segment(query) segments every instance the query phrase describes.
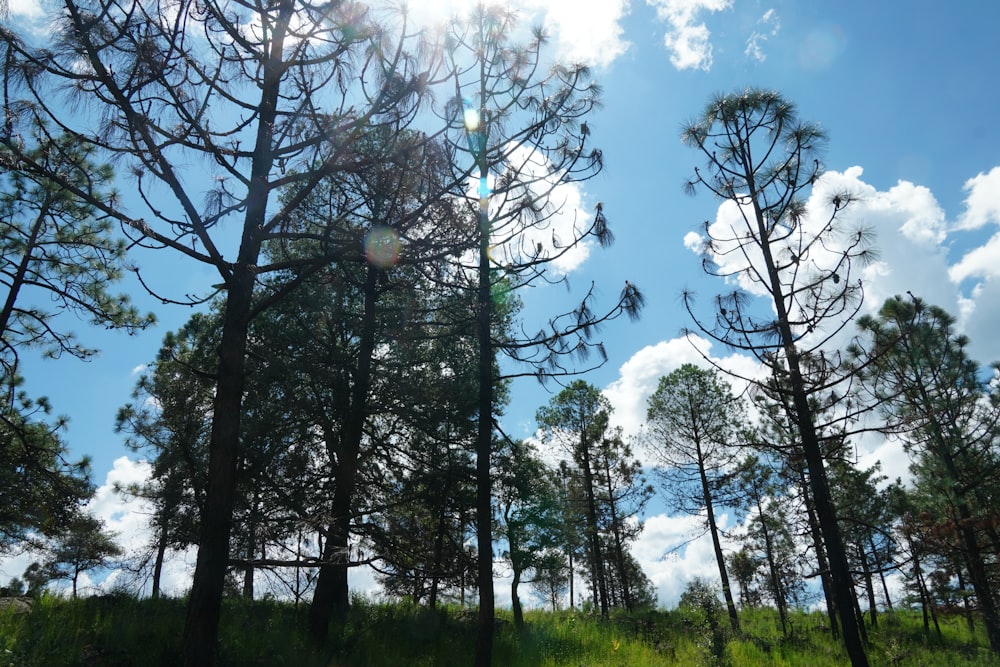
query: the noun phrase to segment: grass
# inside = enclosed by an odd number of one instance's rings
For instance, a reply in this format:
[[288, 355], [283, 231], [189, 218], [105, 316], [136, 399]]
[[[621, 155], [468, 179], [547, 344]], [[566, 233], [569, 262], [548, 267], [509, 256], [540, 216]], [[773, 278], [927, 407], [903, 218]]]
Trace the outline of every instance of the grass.
[[[658, 611], [601, 620], [578, 613], [527, 611], [525, 630], [517, 633], [508, 614], [500, 610], [493, 663], [499, 667], [642, 667], [704, 665], [708, 667], [841, 667], [847, 657], [826, 629], [821, 614], [792, 613], [789, 634], [782, 635], [775, 612], [760, 609], [741, 614], [742, 635], [733, 638], [725, 623], [712, 625], [700, 610]], [[358, 599], [345, 622], [332, 627], [328, 643], [316, 648], [304, 634], [306, 608], [272, 601], [225, 601], [217, 663], [222, 666], [371, 667], [423, 666], [432, 667], [469, 666], [475, 641], [475, 610], [454, 606], [432, 610], [406, 603], [380, 604]], [[124, 594], [71, 600], [48, 596], [37, 601], [30, 612], [0, 611], [0, 667], [115, 666], [171, 666], [177, 664], [186, 603], [179, 599], [137, 600]], [[981, 628], [971, 633], [962, 618], [943, 618], [941, 636], [924, 634], [919, 614], [902, 612], [880, 617], [879, 628], [869, 630], [871, 642], [869, 653], [873, 667], [995, 667], [999, 661], [987, 648]]]

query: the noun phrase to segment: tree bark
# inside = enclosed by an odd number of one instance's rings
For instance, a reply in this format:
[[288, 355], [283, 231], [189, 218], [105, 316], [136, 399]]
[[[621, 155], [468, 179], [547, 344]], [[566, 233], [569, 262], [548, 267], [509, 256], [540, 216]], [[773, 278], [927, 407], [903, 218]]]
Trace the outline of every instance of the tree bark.
[[520, 569], [514, 569], [511, 586], [512, 608], [514, 623], [515, 628], [519, 630], [523, 629], [524, 623], [522, 606], [519, 599], [518, 593], [518, 589], [521, 577], [521, 573]]
[[608, 614], [608, 598], [606, 578], [600, 544], [597, 514], [597, 501], [594, 487], [593, 472], [590, 465], [589, 449], [585, 433], [581, 433], [581, 450], [583, 479], [588, 502], [587, 515], [589, 544], [591, 553], [594, 583], [596, 584], [594, 592], [595, 597], [598, 602], [601, 616], [606, 618]]
[[740, 634], [739, 617], [733, 597], [727, 570], [716, 523], [710, 488], [701, 453], [701, 445], [696, 445], [698, 449], [698, 464], [704, 504], [706, 509], [707, 519], [721, 581], [722, 589], [728, 612], [731, 628], [734, 634]]
[[253, 252], [254, 262], [242, 262], [235, 268], [229, 291], [219, 355], [218, 383], [214, 402], [207, 489], [201, 524], [199, 548], [184, 630], [182, 649], [182, 661], [185, 667], [209, 667], [214, 663], [223, 592], [229, 556], [229, 545], [235, 499], [242, 401], [245, 378], [245, 359], [248, 326], [246, 319], [250, 311], [253, 279], [249, 266], [257, 260]]
[[157, 545], [157, 551], [154, 563], [152, 582], [151, 598], [156, 599], [160, 596], [160, 588], [161, 578], [165, 555], [167, 544], [166, 534], [165, 530], [161, 525], [160, 533]]
[[328, 448], [332, 448], [331, 459], [337, 460], [334, 495], [331, 505], [332, 519], [323, 555], [326, 563], [320, 567], [308, 622], [310, 635], [318, 645], [326, 641], [331, 617], [345, 617], [349, 609], [349, 586], [348, 582], [350, 526], [358, 476], [359, 462], [371, 382], [373, 357], [377, 330], [378, 268], [368, 265], [364, 287], [364, 303], [356, 373], [350, 392], [350, 403], [339, 441], [331, 443], [332, 434], [328, 435]]
[[[488, 195], [484, 188], [488, 174], [485, 151], [485, 136], [482, 149], [478, 156], [480, 174], [479, 253], [477, 296], [477, 321], [479, 390], [478, 423], [476, 446], [476, 515], [477, 537], [477, 581], [479, 592], [479, 605], [475, 654], [475, 667], [490, 667], [492, 662], [495, 610], [493, 571], [491, 458], [493, 433], [493, 405], [494, 401], [493, 370], [494, 357], [492, 339], [493, 311], [489, 254], [491, 226], [488, 209]], [[480, 90], [481, 99], [487, 99], [487, 91]], [[486, 119], [486, 114], [481, 111], [480, 117]], [[485, 76], [480, 79], [485, 86]]]
[[261, 99], [246, 202], [246, 210], [239, 252], [226, 284], [228, 294], [224, 314], [210, 442], [209, 468], [204, 511], [202, 517], [198, 555], [184, 628], [181, 653], [183, 667], [209, 667], [214, 664], [236, 490], [243, 392], [246, 380], [245, 366], [249, 323], [258, 261], [270, 190], [269, 176], [273, 167], [274, 155], [272, 144], [281, 79], [285, 71], [283, 60], [284, 36], [294, 9], [294, 0], [279, 0], [270, 55], [263, 63]]
[[816, 553], [817, 566], [820, 574], [821, 584], [824, 594], [832, 639], [839, 639], [839, 624], [837, 618], [837, 609], [830, 577], [829, 563], [827, 558], [822, 536], [815, 510], [815, 504], [812, 498], [805, 469], [799, 470], [800, 487], [803, 494], [811, 536]]
[[860, 545], [856, 545], [856, 549], [861, 566], [865, 584], [865, 590], [869, 605], [869, 611], [871, 619], [871, 628], [877, 628], [878, 621], [873, 579], [873, 574], [864, 550]]

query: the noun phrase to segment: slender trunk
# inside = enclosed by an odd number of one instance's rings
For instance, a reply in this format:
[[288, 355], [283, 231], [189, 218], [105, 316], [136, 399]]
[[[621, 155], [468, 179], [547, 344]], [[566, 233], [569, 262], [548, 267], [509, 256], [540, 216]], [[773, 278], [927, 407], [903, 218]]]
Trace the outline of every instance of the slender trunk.
[[967, 589], [968, 583], [963, 575], [961, 564], [956, 564], [956, 576], [958, 585], [958, 589], [962, 598], [963, 612], [970, 634], [974, 634], [975, 628], [974, 611], [972, 605], [970, 605]]
[[[259, 494], [255, 491], [253, 501], [250, 510], [250, 518], [248, 529], [246, 553], [247, 563], [244, 572], [244, 577], [242, 595], [243, 599], [253, 600], [254, 596], [254, 581], [255, 569], [253, 562], [255, 555], [255, 535], [257, 531], [256, 522], [258, 499]], [[263, 557], [263, 549], [261, 554]]]
[[[439, 509], [434, 544], [429, 605], [431, 609], [435, 609], [437, 604], [438, 591], [443, 563], [444, 538], [447, 527], [447, 500], [450, 494], [450, 472], [441, 490], [438, 500]], [[451, 464], [449, 451], [449, 471]]]
[[793, 417], [799, 433], [801, 446], [808, 472], [818, 521], [829, 560], [833, 592], [840, 618], [843, 642], [853, 667], [869, 667], [869, 662], [859, 630], [859, 623], [854, 614], [854, 596], [848, 563], [825, 468], [820, 440], [816, 430], [810, 399], [787, 309], [785, 287], [781, 280], [769, 241], [770, 235], [754, 180], [755, 174], [749, 170], [746, 174], [750, 199], [754, 208], [757, 236], [765, 265], [770, 291], [777, 316], [776, 323], [784, 353], [789, 387], [794, 407]]
[[[827, 551], [833, 588], [844, 644], [853, 667], [868, 667], [869, 663], [861, 634], [860, 620], [855, 614], [855, 597], [850, 573], [832, 499], [829, 494], [829, 484], [827, 480], [820, 446], [811, 419], [803, 418], [803, 447], [805, 451], [817, 517]], [[802, 414], [811, 415], [804, 392], [797, 392], [796, 410]]]
[[608, 617], [608, 596], [606, 579], [600, 545], [598, 520], [597, 515], [597, 503], [594, 485], [593, 473], [590, 464], [588, 445], [585, 441], [586, 435], [581, 432], [581, 451], [583, 479], [588, 503], [587, 511], [588, 533], [591, 555], [592, 574], [595, 585], [595, 601], [599, 606], [601, 617]]
[[308, 620], [310, 636], [318, 645], [326, 641], [331, 617], [344, 618], [349, 610], [349, 594], [348, 573], [350, 565], [349, 550], [350, 526], [358, 477], [360, 455], [370, 387], [377, 329], [378, 284], [379, 268], [368, 265], [364, 287], [364, 302], [355, 373], [345, 420], [340, 434], [328, 434], [327, 449], [332, 449], [337, 465], [335, 473], [335, 488], [331, 506], [332, 519], [324, 553], [324, 564], [320, 566]]
[[153, 571], [151, 597], [156, 600], [160, 595], [160, 588], [162, 572], [167, 544], [167, 537], [165, 528], [161, 527], [157, 547], [157, 551]]
[[617, 504], [612, 483], [612, 474], [609, 457], [605, 455], [605, 477], [607, 489], [612, 531], [615, 544], [616, 565], [618, 570], [623, 604], [627, 612], [633, 612], [631, 591], [625, 558], [625, 550], [620, 521], [617, 511]]
[[230, 269], [219, 267], [228, 278], [226, 302], [221, 339], [218, 351], [219, 358], [210, 443], [208, 479], [197, 559], [183, 632], [181, 654], [183, 667], [209, 667], [214, 664], [222, 599], [229, 554], [229, 544], [236, 488], [243, 392], [246, 380], [245, 363], [250, 312], [270, 188], [269, 178], [274, 162], [272, 143], [281, 79], [285, 71], [283, 59], [284, 39], [294, 8], [294, 0], [279, 0], [272, 32], [271, 51], [262, 64], [261, 102], [258, 108], [257, 131], [251, 162], [245, 217], [237, 260]]
[[893, 606], [887, 585], [885, 573], [885, 569], [879, 556], [873, 537], [869, 536], [869, 543], [871, 547], [874, 560], [879, 575], [887, 609], [890, 614], [894, 612]]
[[[913, 571], [917, 584], [921, 603], [925, 634], [929, 634], [928, 614], [932, 618], [939, 637], [941, 636], [941, 632], [934, 609], [932, 600], [924, 579], [920, 563], [919, 557], [913, 554]], [[907, 537], [911, 553], [913, 553], [914, 546], [913, 540]]]
[[800, 485], [803, 495], [812, 539], [816, 555], [818, 569], [820, 573], [821, 585], [824, 592], [828, 619], [832, 638], [836, 640], [840, 637], [836, 602], [834, 598], [828, 562], [821, 532], [815, 510], [815, 506], [810, 493], [806, 474], [804, 468], [799, 471], [800, 477]]
[[737, 636], [740, 632], [739, 619], [731, 588], [715, 517], [710, 487], [701, 453], [700, 444], [696, 444], [698, 451], [698, 464], [702, 490], [703, 501], [706, 511], [708, 524], [720, 577], [724, 599], [726, 603], [732, 631]]
[[764, 540], [765, 552], [772, 589], [778, 609], [783, 636], [787, 636], [788, 632], [787, 603], [775, 557], [775, 550], [772, 536], [767, 524], [761, 497], [755, 490], [754, 495]]
[[511, 586], [511, 596], [514, 625], [518, 630], [523, 629], [524, 624], [522, 607], [518, 595], [518, 589], [522, 573], [520, 568], [514, 568]]
[[[483, 147], [478, 156], [480, 176], [479, 251], [477, 303], [477, 321], [479, 388], [478, 427], [476, 446], [476, 514], [478, 563], [477, 578], [479, 593], [479, 606], [475, 652], [475, 667], [489, 667], [492, 663], [495, 618], [493, 569], [491, 455], [492, 451], [494, 390], [493, 385], [493, 350], [492, 339], [493, 309], [490, 272], [490, 227], [487, 184], [488, 172], [485, 153], [486, 137], [483, 137]], [[480, 99], [487, 99], [488, 91], [480, 90]], [[481, 108], [480, 117], [485, 122], [486, 114]]]
[[873, 629], [878, 627], [877, 607], [875, 597], [872, 571], [863, 548], [859, 545], [856, 545], [856, 549], [863, 575], [866, 594], [869, 605], [869, 611], [871, 619], [871, 626]]
[[853, 598], [853, 606], [854, 612], [858, 621], [858, 630], [863, 642], [867, 645], [869, 641], [866, 626], [863, 619], [863, 613], [860, 607], [860, 603], [856, 594]]
[[569, 585], [570, 611], [575, 610], [574, 580], [575, 576], [573, 558], [573, 551], [571, 547], [568, 552], [569, 574]]

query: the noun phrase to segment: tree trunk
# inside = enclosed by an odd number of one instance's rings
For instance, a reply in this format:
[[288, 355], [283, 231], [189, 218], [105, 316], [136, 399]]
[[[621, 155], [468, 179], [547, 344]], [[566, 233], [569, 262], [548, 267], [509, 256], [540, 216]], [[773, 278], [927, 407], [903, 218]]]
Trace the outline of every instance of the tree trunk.
[[[255, 569], [253, 562], [255, 556], [256, 538], [256, 519], [259, 495], [255, 489], [250, 511], [250, 517], [251, 517], [247, 531], [247, 545], [246, 552], [247, 562], [244, 572], [244, 577], [242, 595], [245, 600], [253, 600], [254, 596], [254, 581]], [[262, 557], [264, 556], [262, 548]]]
[[887, 609], [890, 614], [894, 612], [894, 610], [887, 584], [885, 573], [885, 569], [880, 558], [873, 538], [870, 535], [869, 542], [877, 570], [880, 578]]
[[761, 521], [761, 526], [764, 538], [765, 552], [772, 589], [778, 609], [783, 636], [787, 636], [788, 619], [787, 614], [787, 601], [775, 557], [773, 539], [767, 525], [760, 496], [755, 492], [755, 500]]
[[523, 612], [518, 593], [518, 589], [522, 573], [520, 569], [514, 568], [511, 586], [512, 606], [514, 625], [517, 630], [522, 630], [524, 625]]
[[[479, 388], [478, 424], [476, 447], [476, 494], [477, 558], [477, 582], [479, 594], [479, 604], [475, 658], [475, 667], [490, 667], [492, 660], [495, 615], [493, 571], [491, 455], [492, 451], [494, 394], [493, 381], [493, 368], [494, 358], [492, 340], [493, 310], [490, 271], [490, 224], [488, 208], [488, 195], [485, 189], [488, 174], [484, 149], [478, 156], [480, 173], [479, 254], [477, 296], [477, 321]], [[481, 99], [486, 99], [486, 91], [481, 91]], [[480, 117], [486, 119], [486, 114], [481, 112]]]
[[[802, 438], [817, 516], [829, 560], [833, 591], [839, 617], [844, 644], [853, 667], [869, 667], [861, 633], [860, 620], [855, 614], [855, 596], [853, 592], [853, 584], [832, 500], [822, 458], [822, 451], [810, 418], [803, 418]], [[810, 415], [806, 395], [802, 392], [796, 392], [796, 409], [801, 414]]]
[[41, 208], [33, 224], [28, 238], [25, 243], [20, 262], [14, 276], [8, 283], [8, 293], [3, 307], [0, 311], [0, 336], [5, 337], [19, 292], [24, 285], [26, 273], [34, 258], [33, 254], [46, 218], [49, 209], [47, 201]]
[[614, 491], [612, 484], [612, 473], [609, 458], [604, 456], [605, 477], [607, 489], [609, 510], [611, 522], [612, 533], [614, 540], [616, 566], [618, 570], [623, 604], [627, 612], [632, 613], [633, 605], [631, 591], [625, 558], [625, 550]]
[[359, 461], [371, 381], [373, 356], [377, 329], [378, 268], [368, 265], [364, 287], [364, 302], [356, 373], [350, 392], [350, 401], [339, 438], [333, 433], [327, 434], [327, 447], [333, 460], [338, 461], [334, 477], [335, 490], [331, 506], [332, 519], [324, 551], [324, 564], [320, 566], [308, 621], [310, 636], [320, 646], [326, 641], [331, 617], [344, 618], [349, 610], [349, 586], [348, 582], [350, 525], [357, 484]]
[[830, 577], [829, 565], [817, 517], [815, 511], [815, 504], [812, 499], [806, 474], [804, 468], [799, 470], [800, 478], [800, 486], [803, 494], [811, 536], [816, 554], [817, 564], [826, 603], [827, 613], [831, 635], [834, 640], [840, 639], [839, 624], [837, 618], [837, 609]]
[[863, 548], [857, 544], [856, 549], [861, 566], [864, 579], [865, 589], [869, 605], [869, 611], [871, 619], [871, 626], [873, 629], [878, 627], [877, 607], [874, 590], [873, 575], [866, 555]]
[[575, 576], [573, 562], [573, 551], [571, 547], [568, 552], [569, 574], [569, 587], [570, 609], [571, 611], [575, 610], [574, 581]]
[[227, 295], [220, 345], [218, 349], [219, 359], [209, 450], [209, 467], [204, 510], [202, 516], [198, 554], [183, 634], [181, 654], [183, 667], [210, 667], [214, 662], [223, 591], [229, 554], [229, 542], [236, 488], [243, 392], [246, 380], [245, 366], [249, 321], [261, 242], [260, 234], [265, 224], [270, 187], [269, 178], [274, 162], [272, 135], [275, 124], [281, 79], [286, 69], [282, 61], [283, 42], [294, 7], [294, 0], [279, 0], [275, 24], [272, 28], [272, 50], [263, 64], [263, 80], [247, 196], [245, 217], [237, 260], [231, 267], [218, 267], [226, 279]]
[[214, 400], [207, 489], [201, 524], [198, 554], [188, 606], [182, 646], [182, 660], [185, 667], [210, 667], [214, 662], [222, 599], [229, 556], [229, 544], [236, 490], [242, 399], [245, 380], [245, 356], [247, 341], [247, 317], [250, 311], [253, 280], [249, 267], [252, 262], [246, 262], [235, 268], [230, 287], [219, 353], [219, 365], [216, 395]]
[[738, 635], [740, 631], [738, 612], [735, 605], [716, 523], [710, 487], [702, 458], [700, 445], [696, 444], [698, 451], [698, 464], [704, 504], [706, 509], [707, 519], [721, 581], [722, 589], [728, 612], [731, 628], [734, 634]]
[[858, 620], [858, 630], [863, 642], [867, 645], [869, 642], [867, 631], [863, 618], [863, 613], [860, 607], [860, 603], [856, 594], [853, 598], [853, 607], [855, 615]]
[[[608, 597], [606, 579], [600, 545], [596, 495], [594, 487], [593, 473], [590, 466], [587, 442], [581, 442], [582, 468], [584, 484], [588, 502], [587, 513], [588, 529], [593, 572], [595, 602], [599, 604], [600, 613], [602, 617], [608, 617]], [[581, 440], [585, 439], [585, 434], [581, 433]]]
[[167, 544], [166, 533], [165, 529], [161, 526], [157, 547], [157, 551], [153, 569], [151, 599], [157, 599], [160, 595], [160, 588], [161, 578]]
[[[439, 508], [434, 545], [431, 578], [432, 576], [429, 599], [429, 605], [431, 609], [436, 609], [439, 585], [443, 563], [444, 538], [447, 527], [447, 500], [450, 494], [450, 472], [442, 486], [441, 493], [438, 498]], [[449, 450], [449, 470], [451, 464]]]

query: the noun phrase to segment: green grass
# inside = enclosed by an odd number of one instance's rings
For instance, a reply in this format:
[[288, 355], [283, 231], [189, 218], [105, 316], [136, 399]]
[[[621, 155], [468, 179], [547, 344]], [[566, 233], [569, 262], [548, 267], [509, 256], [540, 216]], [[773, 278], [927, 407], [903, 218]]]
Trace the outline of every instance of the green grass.
[[[601, 667], [714, 666], [837, 667], [846, 664], [846, 655], [826, 630], [821, 614], [792, 613], [789, 634], [782, 635], [775, 612], [759, 610], [741, 614], [742, 636], [732, 638], [725, 623], [713, 628], [699, 611], [650, 612], [632, 616], [616, 615], [606, 622], [579, 613], [528, 611], [524, 632], [515, 631], [508, 613], [499, 611], [494, 663], [499, 667]], [[409, 604], [378, 604], [359, 599], [344, 623], [333, 626], [327, 645], [314, 648], [303, 632], [306, 608], [280, 603], [230, 600], [225, 603], [217, 661], [219, 665], [325, 667], [469, 666], [475, 641], [475, 611], [462, 607], [445, 607], [435, 611]], [[76, 600], [42, 597], [29, 612], [0, 611], [0, 667], [127, 666], [177, 665], [185, 608], [183, 599], [138, 600], [122, 595]], [[924, 634], [919, 614], [907, 612], [881, 616], [879, 628], [870, 631], [872, 667], [985, 667], [1000, 664], [988, 650], [981, 628], [970, 634], [963, 618], [942, 618], [942, 636]]]

